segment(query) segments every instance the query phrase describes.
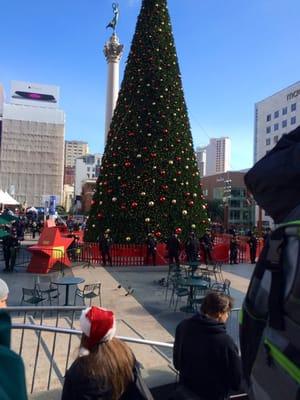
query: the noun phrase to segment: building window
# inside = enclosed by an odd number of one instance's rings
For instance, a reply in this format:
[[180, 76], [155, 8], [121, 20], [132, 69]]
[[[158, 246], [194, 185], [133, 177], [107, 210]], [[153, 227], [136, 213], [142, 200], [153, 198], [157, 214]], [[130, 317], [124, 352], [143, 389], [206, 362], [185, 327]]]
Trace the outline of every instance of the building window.
[[239, 220], [240, 218], [240, 210], [230, 210], [230, 220]]
[[275, 111], [274, 114], [274, 118], [278, 118], [279, 116], [279, 111]]
[[208, 196], [208, 189], [203, 189], [203, 194], [204, 196]]
[[230, 207], [235, 208], [240, 208], [240, 201], [238, 200], [230, 200]]
[[294, 103], [291, 105], [291, 109], [292, 113], [294, 111], [296, 111], [296, 103]]
[[282, 123], [282, 128], [288, 127], [287, 126], [287, 120], [283, 120]]
[[271, 114], [268, 114], [266, 118], [266, 120], [267, 122], [271, 121]]
[[266, 140], [266, 145], [270, 145], [270, 138], [269, 138], [267, 139]]
[[279, 128], [279, 124], [277, 123], [275, 124], [274, 125], [274, 131], [277, 131]]
[[292, 116], [294, 117], [291, 117], [291, 125], [297, 124], [296, 123], [296, 116]]
[[267, 127], [266, 128], [266, 132], [268, 135], [271, 131], [271, 127], [269, 126]]
[[274, 143], [276, 144], [278, 141], [278, 136], [276, 136], [278, 135], [274, 136]]
[[286, 115], [287, 113], [287, 107], [284, 107], [282, 110], [282, 115]]

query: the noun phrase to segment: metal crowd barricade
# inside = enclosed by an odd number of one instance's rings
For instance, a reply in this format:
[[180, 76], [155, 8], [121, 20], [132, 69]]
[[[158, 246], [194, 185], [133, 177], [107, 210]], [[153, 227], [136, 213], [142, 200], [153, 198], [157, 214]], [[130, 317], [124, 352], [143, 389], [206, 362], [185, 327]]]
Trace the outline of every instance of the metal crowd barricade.
[[[120, 244], [113, 244], [110, 249], [110, 252], [112, 260], [112, 264], [115, 266], [143, 266], [146, 254], [146, 245]], [[98, 243], [86, 242], [85, 243], [75, 244], [72, 248], [68, 250], [68, 255], [70, 259], [74, 262], [78, 262], [89, 265], [102, 263], [102, 258]]]
[[[39, 390], [50, 390], [54, 372], [61, 386], [63, 383], [63, 378], [70, 363], [72, 341], [74, 337], [79, 337], [82, 332], [74, 327], [75, 321], [78, 321], [81, 310], [86, 307], [75, 306], [37, 307], [7, 307], [6, 311], [10, 313], [13, 321], [12, 328], [19, 333], [19, 341], [14, 338], [15, 346], [15, 351], [24, 358], [24, 352], [30, 348], [30, 363], [25, 363], [26, 375], [31, 378], [30, 386], [29, 390], [32, 394], [36, 387], [36, 382], [42, 379], [47, 381], [45, 387], [39, 387]], [[173, 349], [173, 344], [136, 338], [117, 336], [120, 339], [130, 343], [149, 345], [161, 355], [160, 347], [169, 349]], [[63, 363], [63, 368], [59, 365], [57, 358], [57, 346], [64, 353], [65, 359]], [[30, 343], [26, 341], [25, 334], [29, 331], [33, 331], [36, 337], [35, 341], [31, 338]], [[47, 357], [47, 365], [44, 360], [43, 368], [40, 368], [39, 360], [43, 357], [42, 353], [45, 353]], [[67, 323], [68, 327], [61, 327], [62, 322]], [[19, 319], [22, 322], [14, 322]], [[60, 345], [60, 341], [63, 341], [63, 345]], [[32, 315], [37, 315], [36, 319]], [[49, 333], [53, 335], [50, 338]], [[165, 359], [168, 356], [163, 355]], [[60, 355], [60, 364], [62, 364]], [[171, 363], [171, 359], [167, 360]]]
[[[79, 338], [82, 332], [75, 328], [75, 324], [78, 320], [79, 314], [84, 307], [76, 306], [38, 307], [9, 307], [5, 310], [10, 313], [13, 321], [12, 328], [14, 332], [12, 335], [15, 350], [24, 358], [26, 351], [29, 352], [30, 362], [25, 364], [26, 376], [30, 378], [30, 393], [45, 390], [49, 390], [53, 387], [53, 383], [55, 376], [59, 387], [62, 387], [65, 373], [70, 364], [70, 359], [73, 341], [77, 338], [79, 347]], [[172, 360], [162, 352], [163, 348], [167, 351], [173, 349], [173, 344], [162, 342], [122, 336], [116, 336], [125, 342], [150, 346], [159, 354], [172, 364]], [[233, 309], [227, 324], [228, 333], [234, 338], [235, 342], [238, 337], [238, 315], [239, 309]], [[46, 353], [47, 363], [41, 367], [39, 362], [42, 357]], [[26, 341], [26, 337], [30, 332], [34, 335], [36, 339], [29, 342]], [[242, 394], [229, 397], [237, 399], [246, 398], [246, 394]], [[60, 327], [62, 321], [67, 322], [68, 327]], [[16, 335], [19, 336], [18, 348], [16, 348]], [[38, 314], [38, 318], [33, 318], [34, 313]], [[41, 387], [42, 379], [46, 383]], [[58, 355], [58, 348], [60, 352]]]

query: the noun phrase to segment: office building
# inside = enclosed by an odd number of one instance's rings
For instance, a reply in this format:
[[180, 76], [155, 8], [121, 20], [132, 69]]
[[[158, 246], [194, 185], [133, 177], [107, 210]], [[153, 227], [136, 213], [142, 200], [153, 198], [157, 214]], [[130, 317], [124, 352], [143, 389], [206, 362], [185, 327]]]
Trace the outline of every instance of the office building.
[[231, 225], [245, 230], [253, 228], [254, 220], [255, 207], [248, 193], [244, 181], [245, 172], [239, 171], [226, 171], [228, 172], [203, 177], [201, 181], [202, 185], [203, 195], [208, 202], [216, 201], [220, 203], [224, 211], [223, 216], [219, 218], [218, 222], [222, 224], [226, 228], [230, 227]]
[[200, 177], [202, 177], [206, 175], [206, 147], [196, 147], [195, 156], [196, 156], [196, 160]]
[[278, 92], [255, 104], [255, 117], [254, 140], [254, 163], [260, 159], [269, 151], [274, 147], [283, 134], [287, 133], [296, 128], [300, 123], [300, 80], [298, 82]]
[[64, 161], [65, 114], [59, 107], [59, 87], [25, 82], [12, 81], [9, 101], [3, 103], [2, 129], [0, 139], [0, 186], [2, 190], [14, 191], [14, 197], [22, 204], [38, 206], [42, 205], [43, 195], [56, 195], [62, 200]]
[[[285, 134], [296, 128], [300, 123], [300, 81], [297, 82], [278, 92], [255, 104], [255, 115], [254, 138], [254, 163], [259, 160], [274, 147], [283, 134]], [[261, 217], [263, 226], [273, 226], [273, 220], [263, 212]], [[257, 222], [259, 217], [259, 212], [257, 209], [256, 216]]]
[[82, 188], [86, 180], [97, 180], [100, 170], [102, 155], [100, 154], [87, 154], [87, 155], [77, 158], [75, 162], [75, 196], [80, 196], [82, 193]]
[[65, 167], [75, 167], [75, 162], [76, 158], [83, 156], [89, 153], [88, 143], [81, 141], [74, 140], [70, 141], [65, 141]]
[[206, 171], [205, 176], [226, 172], [230, 169], [231, 145], [231, 141], [229, 137], [223, 137], [219, 138], [211, 138], [209, 143], [206, 147]]

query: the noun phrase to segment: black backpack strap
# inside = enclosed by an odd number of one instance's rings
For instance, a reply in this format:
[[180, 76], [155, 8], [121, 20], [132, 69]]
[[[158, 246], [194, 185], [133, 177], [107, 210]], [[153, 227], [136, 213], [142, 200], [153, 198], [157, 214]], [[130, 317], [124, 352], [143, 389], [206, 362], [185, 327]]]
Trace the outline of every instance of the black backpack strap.
[[273, 232], [270, 238], [268, 243], [269, 247], [267, 255], [267, 268], [265, 268], [271, 272], [271, 284], [269, 298], [269, 327], [279, 330], [284, 330], [283, 307], [283, 297], [284, 291], [283, 278], [282, 257], [282, 253], [283, 247], [285, 240], [285, 235], [284, 228], [280, 228]]

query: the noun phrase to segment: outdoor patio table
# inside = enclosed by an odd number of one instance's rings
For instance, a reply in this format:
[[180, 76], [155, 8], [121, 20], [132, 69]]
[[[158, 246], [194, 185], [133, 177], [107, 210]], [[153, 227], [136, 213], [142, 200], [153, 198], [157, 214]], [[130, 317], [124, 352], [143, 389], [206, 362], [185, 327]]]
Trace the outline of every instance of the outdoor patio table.
[[199, 278], [192, 277], [185, 279], [180, 279], [179, 284], [183, 286], [188, 286], [190, 290], [190, 293], [188, 299], [188, 305], [180, 308], [181, 311], [188, 312], [193, 312], [195, 311], [193, 305], [194, 293], [194, 289], [197, 288], [202, 289], [206, 289], [209, 287], [209, 283], [206, 281]]
[[64, 277], [52, 281], [53, 284], [59, 285], [66, 286], [66, 291], [65, 304], [63, 305], [68, 306], [69, 304], [69, 287], [73, 285], [77, 285], [84, 282], [86, 280], [80, 277]]

